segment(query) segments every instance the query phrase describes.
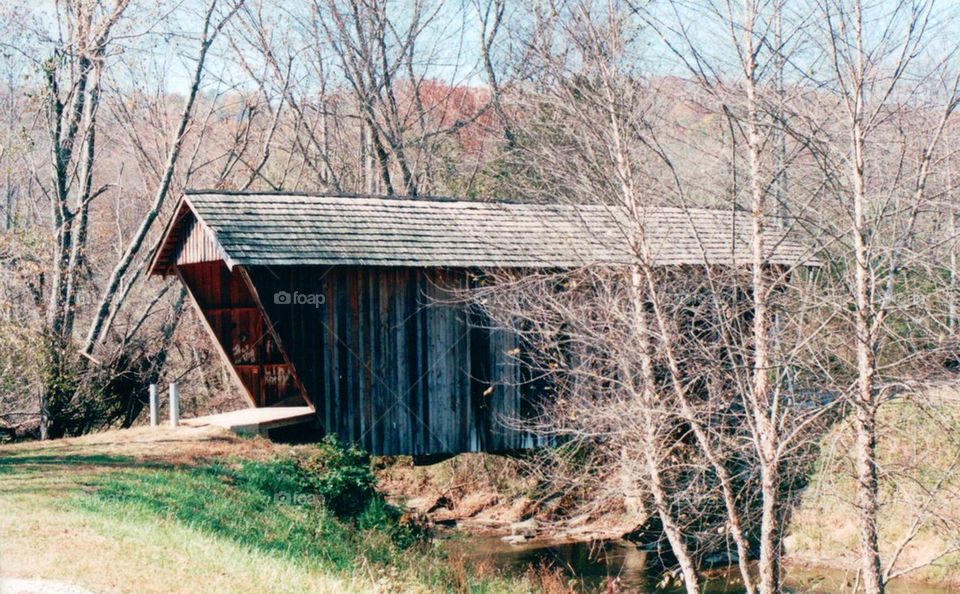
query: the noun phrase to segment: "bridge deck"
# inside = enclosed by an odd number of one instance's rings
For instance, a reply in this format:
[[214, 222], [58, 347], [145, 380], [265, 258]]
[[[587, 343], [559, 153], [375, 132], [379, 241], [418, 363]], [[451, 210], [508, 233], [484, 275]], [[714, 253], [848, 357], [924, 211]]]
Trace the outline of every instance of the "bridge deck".
[[194, 427], [211, 426], [218, 426], [227, 428], [239, 434], [263, 434], [268, 430], [299, 423], [307, 422], [315, 419], [315, 410], [309, 406], [277, 406], [275, 407], [251, 408], [180, 420], [181, 425]]

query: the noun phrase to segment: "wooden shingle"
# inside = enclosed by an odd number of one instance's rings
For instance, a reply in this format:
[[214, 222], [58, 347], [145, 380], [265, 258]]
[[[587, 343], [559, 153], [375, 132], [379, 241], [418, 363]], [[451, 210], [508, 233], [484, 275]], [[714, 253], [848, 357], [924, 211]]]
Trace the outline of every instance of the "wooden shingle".
[[[466, 201], [449, 199], [289, 194], [189, 192], [177, 209], [177, 220], [166, 232], [175, 236], [187, 209], [202, 222], [232, 266], [333, 265], [498, 268], [564, 268], [603, 264], [627, 264], [636, 260], [628, 239], [637, 227], [620, 208], [597, 204], [581, 205]], [[641, 224], [655, 265], [744, 265], [751, 260], [749, 213], [710, 209], [657, 207], [644, 209]], [[765, 238], [769, 263], [789, 265], [812, 263], [812, 256], [804, 245], [770, 224]], [[153, 265], [153, 272], [165, 274], [177, 252], [166, 236]]]

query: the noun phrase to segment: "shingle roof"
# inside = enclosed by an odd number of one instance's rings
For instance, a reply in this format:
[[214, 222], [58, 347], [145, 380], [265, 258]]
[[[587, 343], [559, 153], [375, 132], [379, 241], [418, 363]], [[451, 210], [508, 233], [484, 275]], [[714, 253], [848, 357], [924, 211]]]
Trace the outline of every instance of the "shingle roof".
[[[212, 234], [232, 265], [365, 265], [369, 266], [562, 268], [598, 264], [620, 264], [635, 261], [627, 240], [631, 228], [625, 212], [606, 205], [570, 205], [511, 202], [483, 202], [433, 198], [412, 199], [363, 196], [189, 192], [167, 230], [152, 267], [154, 272], [166, 273], [176, 249], [177, 218], [190, 210]], [[643, 224], [653, 260], [657, 265], [710, 264], [747, 264], [750, 260], [750, 219], [748, 213], [720, 210], [657, 207], [645, 209]], [[766, 240], [771, 264], [813, 263], [810, 252], [800, 242], [769, 225]]]

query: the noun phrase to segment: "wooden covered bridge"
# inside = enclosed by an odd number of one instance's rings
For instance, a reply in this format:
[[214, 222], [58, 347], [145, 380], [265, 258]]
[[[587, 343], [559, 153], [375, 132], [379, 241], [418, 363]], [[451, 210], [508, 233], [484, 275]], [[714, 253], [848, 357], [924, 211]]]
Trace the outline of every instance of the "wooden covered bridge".
[[[314, 418], [317, 439], [330, 432], [375, 454], [439, 455], [471, 451], [506, 451], [537, 446], [537, 438], [502, 422], [526, 415], [541, 386], [525, 379], [516, 336], [505, 330], [491, 330], [475, 307], [451, 297], [451, 288], [466, 287], [471, 274], [483, 269], [558, 269], [633, 261], [625, 240], [626, 218], [608, 207], [465, 201], [452, 199], [187, 191], [177, 206], [151, 265], [151, 274], [177, 275], [187, 288], [221, 356], [254, 408], [293, 406]], [[749, 262], [749, 221], [743, 214], [700, 209], [657, 208], [649, 210], [644, 224], [657, 265]], [[771, 262], [794, 263], [805, 256], [801, 245], [773, 236]]]

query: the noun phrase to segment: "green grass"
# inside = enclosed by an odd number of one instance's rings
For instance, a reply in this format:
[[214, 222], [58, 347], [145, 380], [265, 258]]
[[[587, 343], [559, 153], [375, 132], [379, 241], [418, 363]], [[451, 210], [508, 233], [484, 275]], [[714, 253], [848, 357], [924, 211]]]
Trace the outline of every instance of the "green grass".
[[174, 450], [168, 463], [160, 456], [128, 456], [114, 452], [115, 448], [81, 447], [0, 450], [0, 567], [5, 575], [66, 580], [99, 592], [277, 592], [406, 591], [531, 592], [541, 589], [536, 576], [514, 578], [469, 567], [460, 559], [450, 558], [443, 547], [427, 539], [419, 528], [374, 491], [369, 461], [358, 453], [328, 445], [277, 449], [276, 453], [247, 458], [235, 454], [182, 464]]
[[279, 459], [268, 462], [239, 461], [234, 464], [216, 464], [194, 468], [174, 468], [114, 473], [93, 482], [94, 494], [77, 495], [73, 503], [82, 509], [107, 515], [122, 515], [142, 520], [157, 519], [180, 524], [210, 535], [243, 543], [264, 553], [278, 555], [295, 562], [337, 571], [354, 570], [359, 561], [372, 558], [387, 563], [395, 561], [403, 550], [388, 537], [397, 527], [390, 524], [362, 528], [334, 516], [319, 502], [317, 494], [309, 489], [307, 480], [290, 460]]

